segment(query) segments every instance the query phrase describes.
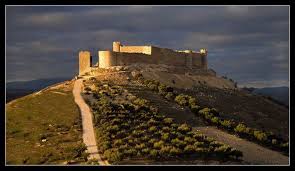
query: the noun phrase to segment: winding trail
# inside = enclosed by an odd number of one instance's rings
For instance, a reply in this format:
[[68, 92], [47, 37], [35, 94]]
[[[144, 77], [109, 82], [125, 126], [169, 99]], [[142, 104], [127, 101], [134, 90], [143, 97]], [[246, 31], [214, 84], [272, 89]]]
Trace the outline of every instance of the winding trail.
[[110, 164], [106, 161], [102, 160], [98, 152], [98, 148], [97, 148], [92, 119], [92, 115], [91, 111], [89, 107], [85, 102], [82, 96], [81, 97], [81, 92], [83, 85], [83, 79], [79, 79], [75, 81], [75, 82], [73, 90], [73, 95], [76, 103], [80, 109], [81, 114], [82, 118], [83, 136], [83, 142], [86, 144], [87, 148], [87, 152], [90, 153], [88, 159], [97, 159], [100, 166], [101, 165], [108, 165]]
[[234, 135], [232, 135], [228, 133], [211, 126], [206, 126], [208, 127], [201, 126], [203, 127], [193, 127], [193, 129], [195, 129], [199, 130], [205, 135], [209, 137], [211, 137], [217, 140], [218, 141], [223, 142], [243, 152], [243, 160], [250, 163], [250, 164], [261, 165], [288, 165], [289, 163], [289, 157], [286, 156], [280, 153], [261, 146], [257, 144], [238, 137]]

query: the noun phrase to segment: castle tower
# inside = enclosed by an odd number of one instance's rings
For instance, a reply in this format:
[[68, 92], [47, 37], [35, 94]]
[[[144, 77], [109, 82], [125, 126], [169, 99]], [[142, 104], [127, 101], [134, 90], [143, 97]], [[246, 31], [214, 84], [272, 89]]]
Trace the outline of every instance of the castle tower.
[[207, 69], [208, 68], [207, 65], [207, 56], [208, 52], [207, 49], [202, 48], [201, 50], [200, 48], [200, 52], [202, 60], [202, 67], [203, 69]]
[[87, 72], [91, 69], [92, 65], [92, 57], [90, 56], [90, 52], [88, 51], [80, 51], [79, 54], [79, 75], [81, 75], [86, 72]]
[[113, 42], [113, 51], [116, 52], [120, 52], [120, 48], [121, 44], [120, 42]]

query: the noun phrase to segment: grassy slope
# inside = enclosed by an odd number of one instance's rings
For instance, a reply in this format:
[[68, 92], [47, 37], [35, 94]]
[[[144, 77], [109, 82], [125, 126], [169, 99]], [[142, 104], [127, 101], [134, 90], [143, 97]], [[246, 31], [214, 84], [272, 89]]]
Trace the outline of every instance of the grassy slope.
[[[79, 110], [74, 101], [71, 90], [73, 85], [71, 84], [68, 90], [64, 89], [48, 90], [45, 91], [39, 95], [32, 95], [26, 96], [6, 105], [6, 160], [7, 164], [23, 164], [60, 163], [67, 159], [71, 160], [78, 156], [78, 150], [82, 144], [82, 139], [81, 124]], [[51, 93], [52, 91], [58, 91], [66, 94]], [[46, 143], [40, 140], [46, 138]]]

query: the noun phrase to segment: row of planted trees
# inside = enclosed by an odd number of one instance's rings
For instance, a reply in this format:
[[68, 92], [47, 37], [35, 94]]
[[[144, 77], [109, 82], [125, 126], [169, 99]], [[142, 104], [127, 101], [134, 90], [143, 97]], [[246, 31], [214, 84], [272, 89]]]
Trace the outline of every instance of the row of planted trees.
[[282, 152], [287, 155], [289, 150], [289, 143], [283, 139], [275, 135], [271, 132], [264, 131], [253, 128], [247, 127], [244, 123], [240, 123], [233, 120], [224, 119], [220, 116], [219, 111], [214, 108], [206, 108], [208, 107], [203, 108], [198, 105], [196, 98], [188, 95], [182, 94], [176, 94], [172, 87], [167, 86], [163, 84], [158, 81], [144, 79], [142, 76], [137, 78], [142, 84], [152, 90], [157, 92], [161, 95], [168, 100], [174, 101], [180, 105], [185, 106], [190, 108], [192, 112], [201, 117], [208, 123], [216, 126], [231, 133], [237, 134], [241, 137], [254, 141], [260, 144]]
[[223, 143], [215, 141], [214, 139], [207, 137], [200, 133], [192, 130], [192, 128], [186, 124], [176, 124], [173, 119], [159, 113], [157, 109], [150, 105], [149, 101], [137, 97], [132, 100], [127, 101], [117, 100], [118, 97], [123, 96], [124, 90], [118, 86], [113, 86], [109, 85], [105, 86], [97, 83], [97, 90], [88, 93], [93, 94], [96, 99], [95, 103], [90, 104], [94, 114], [95, 126], [97, 130], [98, 145], [99, 151], [109, 162], [115, 163], [125, 159], [145, 159], [168, 160], [173, 160], [189, 158], [228, 160], [237, 159], [242, 156], [243, 153]]

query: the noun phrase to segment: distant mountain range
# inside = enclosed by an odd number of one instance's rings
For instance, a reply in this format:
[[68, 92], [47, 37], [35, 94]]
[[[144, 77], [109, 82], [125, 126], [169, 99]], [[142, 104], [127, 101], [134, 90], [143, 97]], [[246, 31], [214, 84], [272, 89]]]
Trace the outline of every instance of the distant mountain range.
[[64, 77], [60, 78], [56, 78], [40, 79], [28, 81], [19, 81], [6, 83], [6, 102], [8, 102], [14, 99], [27, 95], [40, 90], [48, 86], [61, 82], [72, 79], [73, 78], [67, 77]]
[[[73, 79], [69, 77], [64, 77], [62, 78], [58, 78], [40, 79], [28, 81], [22, 81], [12, 82], [6, 83], [6, 102], [8, 102], [14, 99], [33, 93], [33, 92], [38, 91], [46, 87], [63, 81]], [[279, 103], [281, 103], [284, 105], [289, 106], [289, 88], [287, 87], [276, 87], [256, 88], [251, 87], [249, 88], [243, 88], [243, 90], [245, 90], [251, 93], [270, 97]]]
[[268, 96], [277, 101], [280, 103], [282, 103], [287, 106], [289, 106], [289, 88], [284, 86], [285, 87], [275, 87], [257, 88], [243, 88], [243, 89], [248, 91], [254, 94], [260, 94], [258, 95]]

